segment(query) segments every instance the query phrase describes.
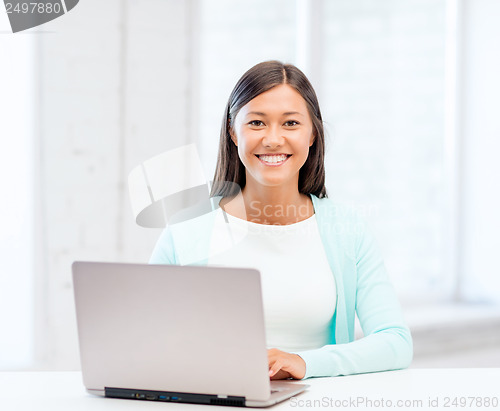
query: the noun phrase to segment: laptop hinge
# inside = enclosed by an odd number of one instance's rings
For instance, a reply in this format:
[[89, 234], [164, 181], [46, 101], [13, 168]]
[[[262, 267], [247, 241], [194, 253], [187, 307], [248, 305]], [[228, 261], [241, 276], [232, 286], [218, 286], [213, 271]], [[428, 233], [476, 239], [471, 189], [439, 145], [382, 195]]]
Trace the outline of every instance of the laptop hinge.
[[239, 396], [200, 394], [179, 392], [148, 390], [109, 387], [105, 387], [105, 397], [115, 398], [141, 400], [153, 401], [174, 402], [217, 405], [236, 406], [244, 407], [246, 403], [245, 397]]

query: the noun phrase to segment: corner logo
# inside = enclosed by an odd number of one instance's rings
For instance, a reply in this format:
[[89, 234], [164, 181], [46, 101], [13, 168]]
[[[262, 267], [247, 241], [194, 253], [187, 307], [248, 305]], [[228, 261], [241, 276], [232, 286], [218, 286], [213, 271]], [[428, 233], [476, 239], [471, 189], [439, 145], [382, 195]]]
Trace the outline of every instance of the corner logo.
[[41, 25], [57, 18], [68, 12], [78, 4], [79, 0], [40, 0], [36, 1], [24, 0], [4, 0], [7, 13], [13, 33], [29, 29]]

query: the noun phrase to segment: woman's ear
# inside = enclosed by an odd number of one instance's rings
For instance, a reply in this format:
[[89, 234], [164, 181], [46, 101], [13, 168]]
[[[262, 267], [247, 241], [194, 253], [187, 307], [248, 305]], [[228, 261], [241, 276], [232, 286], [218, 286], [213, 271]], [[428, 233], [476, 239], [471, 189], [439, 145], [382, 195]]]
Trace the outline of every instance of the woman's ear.
[[315, 133], [312, 133], [310, 140], [309, 148], [310, 147], [313, 145], [316, 138], [316, 137]]
[[237, 138], [235, 134], [231, 125], [230, 121], [228, 121], [228, 131], [231, 138], [231, 139], [236, 146], [238, 146], [237, 142]]

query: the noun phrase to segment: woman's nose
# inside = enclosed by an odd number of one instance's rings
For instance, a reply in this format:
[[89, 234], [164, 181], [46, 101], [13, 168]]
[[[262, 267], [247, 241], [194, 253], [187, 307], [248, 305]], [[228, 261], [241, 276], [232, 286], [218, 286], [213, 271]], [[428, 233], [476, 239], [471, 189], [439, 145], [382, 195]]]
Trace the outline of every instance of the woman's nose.
[[276, 128], [269, 128], [266, 132], [262, 142], [265, 147], [269, 147], [271, 148], [276, 147], [280, 147], [284, 142], [284, 137], [282, 134], [281, 130]]

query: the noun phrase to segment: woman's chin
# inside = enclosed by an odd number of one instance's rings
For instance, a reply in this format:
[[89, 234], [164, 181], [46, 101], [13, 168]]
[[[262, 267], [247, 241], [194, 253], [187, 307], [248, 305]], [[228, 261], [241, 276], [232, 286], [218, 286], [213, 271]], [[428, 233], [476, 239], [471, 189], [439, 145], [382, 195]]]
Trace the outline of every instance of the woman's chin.
[[[277, 189], [287, 187], [293, 187], [291, 186], [297, 187], [297, 183], [296, 181], [294, 186], [291, 182], [290, 179], [282, 178], [274, 177], [276, 178], [267, 178], [261, 177], [255, 181], [255, 185], [258, 186], [271, 188], [275, 188]], [[248, 180], [247, 183], [248, 185]]]

